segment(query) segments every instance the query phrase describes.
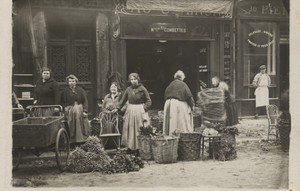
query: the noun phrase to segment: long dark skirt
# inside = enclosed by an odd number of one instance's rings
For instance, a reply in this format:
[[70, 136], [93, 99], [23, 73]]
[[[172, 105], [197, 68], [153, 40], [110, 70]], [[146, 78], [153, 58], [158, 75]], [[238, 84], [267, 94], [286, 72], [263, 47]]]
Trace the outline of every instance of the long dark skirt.
[[37, 117], [42, 117], [53, 116], [54, 114], [54, 108], [34, 108], [33, 113], [34, 116]]
[[90, 134], [90, 128], [89, 124], [88, 119], [87, 117], [83, 117], [83, 106], [80, 104], [74, 104], [74, 106], [67, 106], [65, 110], [65, 116], [67, 120], [69, 126], [70, 134], [70, 142], [72, 143], [77, 142], [75, 143], [84, 142]]
[[226, 113], [227, 117], [226, 122], [226, 126], [230, 126], [235, 125], [238, 123], [238, 118], [236, 106], [235, 102], [231, 102], [233, 103], [225, 103]]

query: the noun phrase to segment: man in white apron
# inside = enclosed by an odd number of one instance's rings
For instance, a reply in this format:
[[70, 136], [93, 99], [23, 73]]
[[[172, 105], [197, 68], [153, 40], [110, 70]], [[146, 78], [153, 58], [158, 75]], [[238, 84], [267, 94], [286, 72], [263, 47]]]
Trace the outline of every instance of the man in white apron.
[[268, 87], [270, 86], [271, 82], [271, 80], [269, 76], [266, 72], [266, 67], [265, 65], [261, 65], [259, 68], [260, 72], [257, 74], [255, 76], [252, 84], [256, 87], [256, 89], [254, 93], [256, 97], [256, 103], [255, 118], [258, 118], [258, 112], [260, 108], [265, 108], [265, 106], [269, 105], [269, 92]]

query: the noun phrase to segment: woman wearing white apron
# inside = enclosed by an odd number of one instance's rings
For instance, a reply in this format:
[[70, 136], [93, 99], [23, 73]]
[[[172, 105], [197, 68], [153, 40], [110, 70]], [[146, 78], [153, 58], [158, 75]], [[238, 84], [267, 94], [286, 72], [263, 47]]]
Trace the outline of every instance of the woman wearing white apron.
[[121, 144], [127, 147], [128, 151], [135, 150], [137, 155], [139, 154], [138, 149], [138, 140], [137, 138], [140, 133], [139, 128], [143, 125], [143, 121], [147, 119], [147, 123], [144, 125], [148, 125], [150, 121], [149, 116], [147, 111], [148, 111], [152, 103], [149, 94], [147, 90], [140, 82], [140, 76], [136, 73], [131, 73], [128, 78], [131, 85], [125, 91], [118, 105], [119, 111], [128, 100], [128, 105], [124, 117]]
[[269, 92], [268, 87], [270, 86], [271, 82], [271, 80], [269, 76], [266, 72], [266, 67], [265, 65], [261, 65], [259, 68], [260, 72], [259, 73], [255, 75], [253, 82], [254, 87], [256, 87], [256, 89], [254, 93], [256, 97], [256, 105], [255, 114], [255, 118], [258, 118], [259, 109], [268, 105], [269, 105]]

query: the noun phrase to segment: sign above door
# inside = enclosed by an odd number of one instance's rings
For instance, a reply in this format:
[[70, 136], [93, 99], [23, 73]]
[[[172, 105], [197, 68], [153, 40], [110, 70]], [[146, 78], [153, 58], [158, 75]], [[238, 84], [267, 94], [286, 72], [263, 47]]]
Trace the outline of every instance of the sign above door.
[[186, 1], [180, 0], [127, 0], [126, 7], [117, 6], [119, 10], [116, 10], [121, 13], [129, 15], [162, 15], [166, 16], [170, 15], [174, 15], [177, 17], [203, 17], [214, 18], [212, 17], [218, 18], [231, 19], [233, 11], [234, 0], [190, 0]]

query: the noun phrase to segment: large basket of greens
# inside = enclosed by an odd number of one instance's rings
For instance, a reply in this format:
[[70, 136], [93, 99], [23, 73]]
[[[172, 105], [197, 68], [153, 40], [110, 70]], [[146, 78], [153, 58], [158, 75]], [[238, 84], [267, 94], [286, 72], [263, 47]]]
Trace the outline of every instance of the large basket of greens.
[[226, 120], [226, 116], [224, 104], [224, 91], [220, 88], [208, 88], [203, 90], [202, 90], [199, 95], [199, 100], [198, 100], [200, 108], [201, 108], [202, 112], [202, 118], [206, 120], [213, 121], [222, 121]]
[[279, 129], [280, 140], [281, 146], [284, 151], [288, 151], [289, 149], [290, 140], [291, 122], [291, 117], [289, 112], [285, 112], [285, 111], [279, 116], [278, 121], [278, 131]]

